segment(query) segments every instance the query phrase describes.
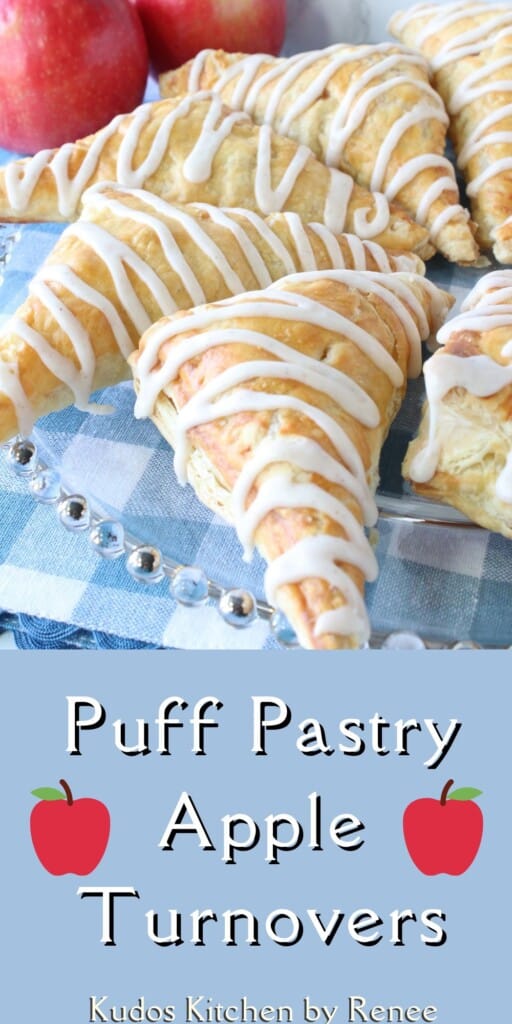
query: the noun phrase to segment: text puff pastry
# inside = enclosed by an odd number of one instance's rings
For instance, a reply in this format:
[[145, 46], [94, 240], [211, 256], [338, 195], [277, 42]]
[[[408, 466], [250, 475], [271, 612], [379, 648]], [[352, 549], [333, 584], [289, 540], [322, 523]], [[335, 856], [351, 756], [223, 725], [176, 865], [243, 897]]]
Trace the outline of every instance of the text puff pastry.
[[288, 272], [343, 266], [384, 270], [424, 270], [422, 262], [413, 254], [390, 256], [379, 245], [347, 235], [336, 236], [322, 224], [305, 225], [295, 213], [275, 214], [266, 219], [244, 209], [228, 210], [202, 205], [183, 207], [173, 206], [147, 192], [112, 186], [97, 186], [85, 194], [81, 218], [65, 231], [30, 287], [29, 297], [0, 333], [0, 441], [18, 432], [29, 433], [35, 418], [69, 404], [73, 399], [80, 408], [86, 408], [91, 390], [116, 383], [128, 375], [126, 358], [151, 322], [170, 312], [268, 285]]
[[427, 400], [418, 437], [409, 447], [404, 465], [404, 475], [412, 481], [416, 492], [454, 506], [484, 527], [512, 537], [512, 271], [498, 271], [484, 276], [464, 301], [462, 314], [447, 323], [439, 332], [438, 339], [443, 346], [424, 366]]
[[442, 101], [429, 83], [427, 62], [421, 56], [395, 44], [385, 43], [377, 45], [336, 45], [324, 50], [298, 54], [289, 58], [274, 58], [265, 54], [248, 55], [206, 50], [181, 68], [163, 75], [160, 80], [162, 95], [175, 95], [200, 88], [212, 89], [233, 108], [244, 110], [259, 124], [270, 124], [276, 131], [310, 147], [319, 159], [350, 174], [359, 184], [397, 200], [420, 223], [428, 226], [433, 243], [450, 261], [474, 263], [479, 253], [467, 212], [461, 207], [453, 167], [444, 155], [448, 118]]
[[357, 647], [370, 636], [362, 593], [365, 581], [377, 576], [376, 560], [363, 528], [376, 522], [374, 497], [381, 446], [404, 395], [407, 370], [418, 373], [421, 367], [421, 341], [442, 321], [453, 299], [420, 276], [337, 270], [290, 276], [266, 289], [176, 315], [150, 327], [131, 359], [137, 393], [136, 416], [150, 416], [175, 450], [175, 468], [180, 482], [191, 481], [201, 500], [235, 525], [247, 558], [255, 543], [269, 564], [265, 580], [267, 599], [286, 613], [304, 647], [323, 649]]
[[396, 14], [390, 22], [390, 31], [407, 44], [418, 48], [430, 61], [435, 85], [444, 100], [450, 115], [450, 130], [459, 166], [466, 176], [473, 217], [478, 225], [478, 241], [486, 249], [493, 247], [495, 258], [502, 263], [512, 263], [512, 10], [510, 6], [483, 3], [429, 4], [425, 3]]
[[143, 188], [173, 203], [206, 202], [215, 206], [243, 207], [265, 215], [284, 210], [296, 212], [307, 222], [321, 222], [337, 233], [347, 230], [365, 239], [374, 239], [390, 249], [414, 251], [422, 256], [431, 254], [427, 233], [398, 208], [391, 209], [384, 195], [358, 187], [347, 174], [328, 168], [314, 158], [310, 150], [272, 132], [268, 127], [259, 128], [243, 112], [233, 112], [210, 92], [143, 105], [131, 114], [118, 116], [101, 131], [85, 139], [0, 168], [0, 220], [70, 220], [77, 215], [82, 195], [87, 186], [104, 181], [116, 182], [130, 188]]

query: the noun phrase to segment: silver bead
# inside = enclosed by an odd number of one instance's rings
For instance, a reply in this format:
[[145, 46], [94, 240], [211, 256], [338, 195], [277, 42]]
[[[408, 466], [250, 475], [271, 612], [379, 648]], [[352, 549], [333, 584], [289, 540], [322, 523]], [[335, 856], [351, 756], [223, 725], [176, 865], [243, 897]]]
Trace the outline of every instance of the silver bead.
[[171, 592], [176, 601], [186, 606], [192, 607], [201, 605], [207, 601], [209, 594], [208, 580], [206, 575], [200, 567], [192, 566], [184, 566], [176, 570], [171, 582]]
[[58, 506], [58, 514], [61, 522], [69, 531], [80, 531], [88, 528], [90, 524], [90, 512], [87, 500], [84, 496], [78, 494], [74, 494], [65, 497], [60, 500]]
[[29, 488], [35, 500], [43, 504], [51, 504], [56, 502], [61, 496], [61, 487], [59, 474], [54, 470], [47, 468], [42, 468], [31, 479], [29, 483]]
[[451, 649], [454, 650], [476, 650], [481, 649], [481, 646], [477, 643], [470, 640], [466, 640], [464, 641], [460, 641], [454, 644]]
[[285, 615], [281, 611], [277, 610], [272, 614], [270, 621], [270, 628], [274, 636], [283, 647], [297, 647], [299, 642], [296, 634]]
[[236, 628], [245, 628], [253, 622], [257, 615], [256, 603], [252, 594], [248, 591], [241, 589], [233, 589], [223, 593], [219, 602], [219, 611], [223, 619], [230, 625]]
[[8, 224], [4, 224], [0, 226], [0, 284], [3, 279], [1, 271], [9, 261], [11, 257], [13, 248], [21, 236], [21, 229]]
[[89, 535], [89, 540], [96, 553], [107, 559], [112, 559], [117, 557], [124, 552], [124, 530], [122, 524], [113, 519], [106, 519], [100, 521], [91, 528]]
[[164, 575], [161, 552], [158, 549], [150, 545], [140, 545], [133, 550], [128, 557], [126, 565], [128, 571], [133, 578], [139, 582], [144, 583], [155, 583], [160, 582]]
[[412, 632], [402, 631], [404, 632], [396, 632], [389, 634], [382, 644], [382, 648], [386, 649], [401, 650], [416, 650], [425, 649], [425, 644], [421, 638], [416, 634]]
[[7, 461], [13, 471], [19, 476], [32, 476], [37, 469], [37, 449], [34, 443], [28, 439], [18, 439], [10, 445], [7, 455]]

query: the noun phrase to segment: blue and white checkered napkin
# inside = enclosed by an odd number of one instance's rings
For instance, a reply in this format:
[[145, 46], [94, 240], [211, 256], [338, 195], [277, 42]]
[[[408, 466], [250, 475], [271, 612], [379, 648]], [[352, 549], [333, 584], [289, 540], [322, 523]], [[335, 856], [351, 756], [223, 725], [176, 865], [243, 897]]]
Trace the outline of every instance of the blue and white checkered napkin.
[[[262, 620], [241, 631], [224, 624], [213, 604], [194, 609], [175, 604], [166, 581], [145, 587], [131, 579], [122, 560], [103, 561], [92, 549], [85, 534], [69, 534], [59, 522], [54, 507], [36, 504], [26, 482], [13, 474], [0, 451], [0, 609], [34, 615], [153, 644], [189, 648], [267, 648], [276, 645]], [[242, 561], [241, 548], [232, 530], [200, 505], [189, 486], [183, 490], [174, 479], [171, 451], [150, 422], [137, 422], [132, 418], [133, 392], [129, 382], [99, 397], [117, 408], [112, 416], [93, 416], [71, 409], [48, 417], [39, 424], [34, 438], [50, 460], [58, 466], [67, 485], [120, 517], [126, 529], [142, 541], [150, 541], [179, 562], [200, 565], [212, 579], [227, 587], [248, 587], [258, 597], [263, 597], [263, 562], [258, 558], [249, 566]], [[479, 530], [448, 529], [381, 521], [378, 550], [380, 577], [367, 591], [373, 629], [387, 632], [403, 628], [446, 641], [473, 639], [485, 644], [512, 644], [512, 544]], [[23, 226], [0, 287], [0, 325], [26, 296], [28, 282], [62, 230], [54, 225]], [[442, 262], [429, 268], [429, 276], [461, 297], [473, 284], [478, 272], [457, 270]], [[409, 429], [407, 403], [402, 418], [393, 430], [386, 457], [395, 475]]]

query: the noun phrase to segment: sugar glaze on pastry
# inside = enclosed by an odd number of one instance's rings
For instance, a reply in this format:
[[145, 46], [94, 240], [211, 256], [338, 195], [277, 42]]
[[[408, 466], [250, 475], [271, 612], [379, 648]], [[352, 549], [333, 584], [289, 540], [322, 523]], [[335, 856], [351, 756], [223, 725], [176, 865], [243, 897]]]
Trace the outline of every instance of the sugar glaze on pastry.
[[257, 127], [244, 112], [232, 112], [215, 94], [203, 92], [196, 95], [146, 104], [128, 115], [121, 115], [94, 136], [0, 167], [0, 216], [4, 219], [72, 219], [76, 214], [85, 187], [109, 180], [131, 188], [143, 188], [173, 203], [207, 202], [213, 205], [247, 208], [264, 215], [283, 210], [299, 213], [305, 220], [323, 223], [337, 234], [348, 229], [364, 239], [376, 239], [394, 249], [430, 253], [427, 233], [398, 208], [391, 209], [385, 196], [359, 187], [348, 175], [319, 163], [308, 148], [276, 135], [269, 126]]
[[499, 271], [484, 276], [464, 301], [462, 313], [445, 324], [436, 336], [442, 347], [424, 366], [427, 404], [418, 439], [410, 445], [403, 470], [417, 490], [452, 504], [483, 525], [512, 537], [512, 419], [509, 413], [512, 391], [512, 271]]
[[[376, 521], [376, 510], [373, 497], [379, 448], [405, 388], [405, 371], [420, 372], [420, 340], [428, 336], [433, 323], [439, 324], [452, 300], [422, 277], [339, 270], [293, 275], [266, 289], [164, 320], [145, 333], [138, 352], [131, 359], [137, 393], [136, 416], [151, 416], [175, 448], [175, 470], [181, 483], [190, 478], [205, 501], [235, 524], [247, 558], [256, 542], [271, 564], [264, 579], [268, 600], [282, 604], [282, 589], [316, 580], [324, 598], [334, 589], [334, 603], [320, 611], [306, 628], [292, 611], [291, 617], [308, 646], [323, 646], [322, 638], [329, 636], [327, 646], [353, 646], [367, 639], [369, 628], [358, 581], [375, 579], [376, 562], [362, 527]], [[282, 517], [294, 540], [281, 541], [282, 524], [268, 534], [268, 523]], [[199, 485], [195, 474], [199, 459], [214, 460]], [[343, 315], [344, 302], [353, 315]]]
[[[204, 49], [185, 67], [161, 76], [161, 93], [171, 96], [187, 89], [191, 94], [201, 87], [211, 88], [233, 108], [246, 111], [259, 124], [271, 124], [277, 131], [311, 147], [317, 156], [329, 165], [346, 170], [370, 190], [384, 191], [389, 200], [398, 198], [419, 223], [428, 225], [433, 242], [450, 258], [468, 262], [477, 258], [478, 251], [467, 222], [469, 215], [460, 205], [453, 167], [443, 154], [448, 118], [441, 99], [429, 83], [426, 60], [421, 56], [389, 42], [373, 46], [350, 46], [337, 44], [326, 49], [278, 59], [263, 54], [242, 55]], [[373, 120], [377, 107], [381, 115], [378, 128]], [[405, 143], [412, 130], [416, 132], [414, 143]], [[391, 121], [388, 112], [392, 106], [395, 113]]]
[[[243, 209], [228, 210], [201, 204], [185, 207], [173, 206], [146, 191], [105, 184], [91, 189], [85, 194], [82, 217], [64, 232], [56, 247], [29, 287], [29, 299], [0, 333], [0, 437], [19, 431], [29, 434], [35, 417], [73, 400], [80, 409], [89, 409], [89, 394], [96, 387], [115, 383], [126, 375], [125, 360], [152, 321], [174, 311], [260, 287], [294, 271], [346, 266], [361, 269], [422, 271], [423, 265], [415, 255], [390, 256], [377, 244], [346, 235], [335, 235], [322, 224], [304, 225], [296, 213], [275, 214], [266, 219]], [[43, 366], [48, 376], [42, 389], [36, 382], [43, 374]]]
[[402, 40], [418, 48], [429, 59], [436, 85], [444, 99], [452, 121], [452, 133], [457, 154], [457, 163], [468, 177], [467, 194], [473, 201], [473, 214], [479, 225], [483, 244], [488, 247], [494, 242], [496, 259], [509, 263], [512, 259], [512, 106], [512, 10], [508, 6], [483, 3], [471, 3], [466, 1], [444, 5], [422, 3], [396, 15], [390, 21], [390, 30]]

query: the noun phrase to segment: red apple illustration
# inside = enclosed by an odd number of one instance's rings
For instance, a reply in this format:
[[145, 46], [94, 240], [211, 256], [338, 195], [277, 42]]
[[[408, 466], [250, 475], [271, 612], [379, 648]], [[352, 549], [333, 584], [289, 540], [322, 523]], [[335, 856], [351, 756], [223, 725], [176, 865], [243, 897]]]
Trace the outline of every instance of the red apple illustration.
[[443, 788], [440, 799], [424, 798], [413, 801], [404, 811], [403, 826], [405, 842], [411, 858], [418, 869], [426, 875], [446, 874], [459, 875], [465, 872], [475, 859], [483, 835], [483, 815], [478, 805], [472, 801], [483, 792], [467, 786], [450, 792], [454, 780], [450, 779]]
[[87, 875], [96, 868], [103, 856], [108, 842], [110, 827], [110, 816], [107, 807], [98, 799], [84, 798], [74, 800], [69, 785], [61, 778], [60, 783], [63, 791], [47, 787], [31, 791], [40, 800], [31, 812], [30, 829], [34, 849], [43, 867], [52, 875], [72, 874]]

